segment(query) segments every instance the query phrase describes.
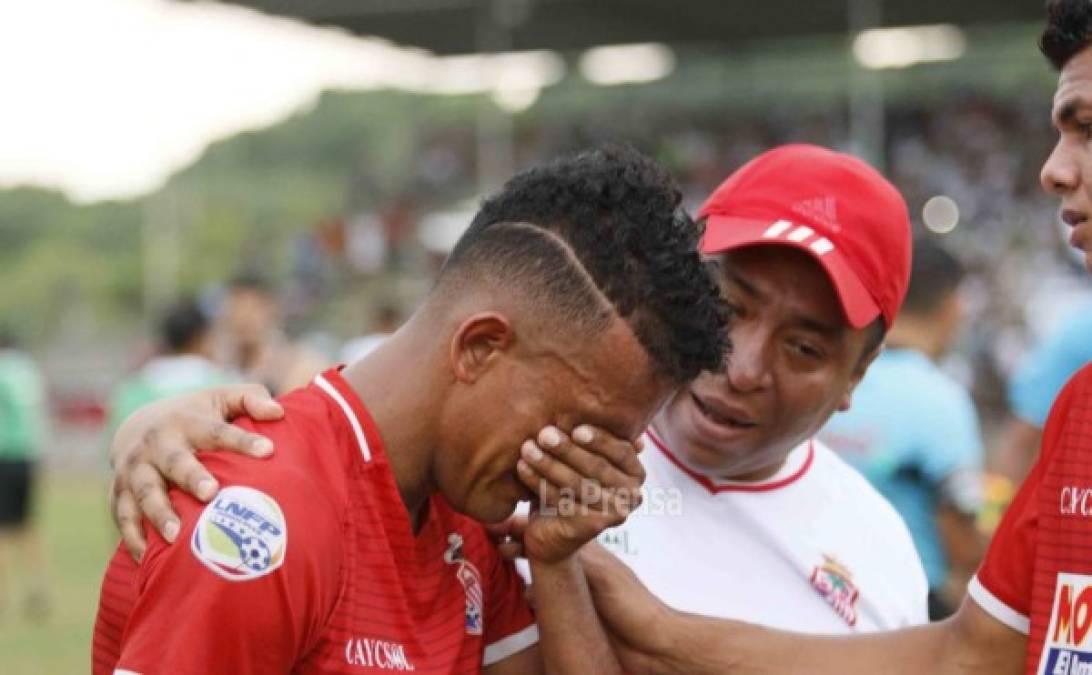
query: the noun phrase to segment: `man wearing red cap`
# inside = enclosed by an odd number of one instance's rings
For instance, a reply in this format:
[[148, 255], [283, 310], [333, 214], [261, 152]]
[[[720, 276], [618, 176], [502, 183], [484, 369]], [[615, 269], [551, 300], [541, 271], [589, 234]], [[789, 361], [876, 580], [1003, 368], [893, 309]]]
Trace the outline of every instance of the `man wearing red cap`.
[[722, 617], [741, 618], [775, 627], [825, 634], [868, 632], [922, 623], [927, 619], [927, 581], [906, 527], [894, 510], [863, 478], [813, 437], [835, 411], [848, 408], [853, 390], [875, 356], [905, 294], [909, 278], [910, 228], [906, 205], [894, 187], [863, 161], [814, 146], [792, 145], [767, 152], [740, 169], [712, 195], [701, 212], [707, 222], [703, 251], [721, 267], [722, 292], [737, 315], [731, 333], [733, 352], [724, 373], [706, 373], [673, 396], [646, 433], [642, 463], [647, 474], [645, 507], [600, 539], [660, 596], [679, 609]]
[[700, 212], [707, 222], [702, 252], [719, 263], [723, 293], [735, 315], [731, 336], [734, 348], [724, 373], [705, 373], [674, 396], [645, 435], [646, 506], [598, 539], [671, 607], [700, 614], [744, 619], [769, 626], [822, 634], [866, 632], [923, 623], [927, 620], [927, 581], [906, 527], [891, 506], [856, 472], [813, 437], [835, 411], [849, 408], [852, 392], [876, 354], [907, 289], [911, 240], [907, 209], [900, 195], [880, 174], [860, 160], [814, 146], [790, 145], [762, 154], [735, 173], [714, 192]]

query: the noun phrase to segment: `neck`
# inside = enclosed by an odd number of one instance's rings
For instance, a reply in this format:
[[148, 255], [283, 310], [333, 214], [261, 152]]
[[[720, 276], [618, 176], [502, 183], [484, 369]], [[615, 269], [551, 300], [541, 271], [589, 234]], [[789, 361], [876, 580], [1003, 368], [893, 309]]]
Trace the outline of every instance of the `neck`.
[[904, 315], [894, 324], [887, 337], [886, 342], [891, 348], [910, 349], [915, 350], [925, 354], [934, 361], [941, 358], [945, 350], [945, 337], [942, 330], [937, 330], [934, 322], [912, 316]]
[[394, 479], [415, 531], [419, 529], [426, 514], [425, 508], [435, 488], [431, 474], [434, 451], [438, 444], [428, 421], [436, 409], [433, 399], [443, 388], [428, 380], [427, 374], [436, 371], [421, 361], [431, 357], [431, 343], [421, 339], [421, 332], [408, 325], [389, 338], [366, 357], [343, 370], [343, 377], [364, 403], [379, 429]]

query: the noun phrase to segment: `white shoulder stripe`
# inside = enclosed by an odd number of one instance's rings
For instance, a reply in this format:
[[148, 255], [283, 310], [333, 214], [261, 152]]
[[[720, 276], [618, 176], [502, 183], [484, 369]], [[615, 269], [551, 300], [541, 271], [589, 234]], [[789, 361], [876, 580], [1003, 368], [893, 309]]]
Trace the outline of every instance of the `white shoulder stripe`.
[[976, 575], [968, 584], [968, 594], [981, 608], [997, 620], [1012, 629], [1025, 635], [1029, 634], [1030, 624], [1029, 618], [1013, 609], [998, 598], [983, 585]]
[[135, 671], [126, 670], [122, 669], [116, 669], [113, 671], [113, 675], [142, 675]]
[[486, 667], [492, 665], [536, 644], [539, 640], [539, 632], [536, 624], [532, 624], [519, 632], [510, 635], [485, 647], [482, 665]]
[[315, 383], [337, 403], [345, 415], [353, 430], [363, 457], [366, 462], [371, 460], [371, 452], [362, 428], [360, 422], [345, 399], [321, 374], [315, 377]]

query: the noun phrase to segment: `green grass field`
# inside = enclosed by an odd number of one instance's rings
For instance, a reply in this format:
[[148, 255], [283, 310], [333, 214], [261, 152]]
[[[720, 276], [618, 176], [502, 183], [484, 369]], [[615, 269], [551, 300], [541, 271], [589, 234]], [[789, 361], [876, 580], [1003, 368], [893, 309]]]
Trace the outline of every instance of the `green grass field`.
[[53, 604], [51, 614], [41, 622], [31, 622], [22, 614], [21, 580], [7, 573], [0, 585], [0, 670], [6, 675], [64, 675], [90, 672], [90, 644], [99, 586], [106, 559], [116, 543], [106, 504], [105, 478], [94, 474], [46, 476], [40, 487], [37, 510], [48, 561]]

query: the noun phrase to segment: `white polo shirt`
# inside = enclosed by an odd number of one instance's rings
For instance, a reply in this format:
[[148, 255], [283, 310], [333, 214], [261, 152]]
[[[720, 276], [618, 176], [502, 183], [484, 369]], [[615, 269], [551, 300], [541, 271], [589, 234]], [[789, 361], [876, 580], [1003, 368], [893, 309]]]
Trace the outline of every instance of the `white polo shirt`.
[[644, 504], [621, 526], [604, 532], [598, 540], [632, 568], [653, 593], [677, 609], [704, 615], [736, 619], [787, 630], [817, 634], [840, 634], [894, 629], [927, 621], [927, 580], [906, 525], [893, 508], [864, 478], [819, 442], [810, 441], [793, 450], [780, 472], [766, 481], [749, 483], [715, 480], [689, 469], [649, 430], [641, 458], [647, 473]]

